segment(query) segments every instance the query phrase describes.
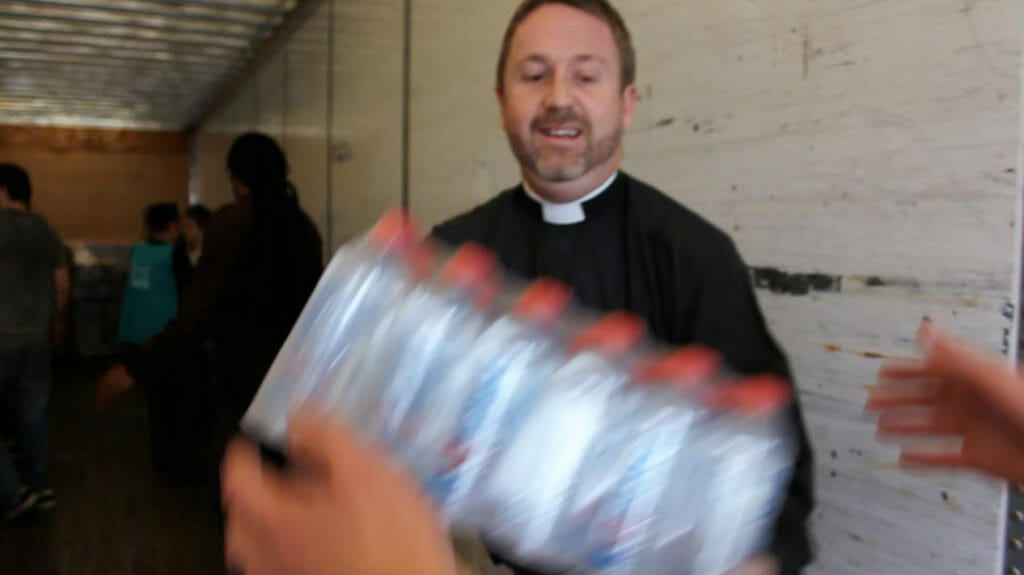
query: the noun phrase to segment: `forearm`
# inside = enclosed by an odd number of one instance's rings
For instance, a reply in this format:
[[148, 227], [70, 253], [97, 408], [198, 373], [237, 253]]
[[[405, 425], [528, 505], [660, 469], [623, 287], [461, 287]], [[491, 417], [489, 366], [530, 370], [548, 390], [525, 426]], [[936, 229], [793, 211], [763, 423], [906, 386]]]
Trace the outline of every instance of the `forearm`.
[[65, 266], [54, 271], [54, 283], [56, 311], [59, 318], [65, 313], [70, 297], [70, 278], [68, 270]]

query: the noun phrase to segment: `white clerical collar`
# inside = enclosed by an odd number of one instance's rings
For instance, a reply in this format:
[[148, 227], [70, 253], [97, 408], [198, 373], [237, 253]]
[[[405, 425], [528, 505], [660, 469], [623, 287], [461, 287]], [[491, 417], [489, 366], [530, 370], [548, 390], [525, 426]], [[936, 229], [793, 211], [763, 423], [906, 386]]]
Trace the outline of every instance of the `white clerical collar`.
[[579, 199], [565, 203], [559, 203], [551, 202], [537, 195], [525, 180], [522, 183], [525, 193], [541, 206], [544, 222], [559, 225], [566, 225], [579, 223], [585, 220], [584, 203], [596, 197], [606, 190], [614, 181], [618, 174], [617, 170], [608, 179], [595, 189]]

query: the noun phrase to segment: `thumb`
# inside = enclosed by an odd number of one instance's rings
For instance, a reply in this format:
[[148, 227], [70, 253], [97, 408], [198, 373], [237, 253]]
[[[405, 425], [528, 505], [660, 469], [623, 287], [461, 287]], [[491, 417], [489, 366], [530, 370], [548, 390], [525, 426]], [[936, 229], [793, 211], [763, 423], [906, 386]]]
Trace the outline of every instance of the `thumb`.
[[364, 450], [350, 430], [330, 421], [322, 416], [305, 411], [297, 413], [292, 419], [289, 430], [287, 445], [289, 461], [296, 466], [297, 471], [328, 482], [354, 472], [359, 469], [365, 457]]
[[235, 439], [227, 447], [221, 469], [222, 504], [229, 513], [242, 517], [255, 528], [264, 529], [282, 519], [294, 506], [289, 504], [293, 499], [294, 489], [286, 477], [282, 476], [275, 470], [264, 466], [255, 447], [240, 439]]

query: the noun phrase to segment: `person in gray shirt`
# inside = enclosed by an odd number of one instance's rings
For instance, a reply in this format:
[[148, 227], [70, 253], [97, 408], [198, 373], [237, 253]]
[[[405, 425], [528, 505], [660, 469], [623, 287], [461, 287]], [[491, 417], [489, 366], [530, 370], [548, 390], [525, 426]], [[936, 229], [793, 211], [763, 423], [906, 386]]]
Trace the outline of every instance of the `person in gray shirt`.
[[56, 499], [48, 477], [48, 460], [46, 410], [51, 377], [50, 362], [50, 329], [55, 310], [59, 313], [66, 306], [69, 290], [69, 277], [63, 243], [45, 219], [31, 211], [31, 185], [27, 174], [19, 165], [0, 163], [0, 411], [10, 415], [10, 432], [23, 457], [15, 464], [5, 444], [0, 441], [0, 519], [11, 520], [34, 508], [47, 509], [56, 505]]

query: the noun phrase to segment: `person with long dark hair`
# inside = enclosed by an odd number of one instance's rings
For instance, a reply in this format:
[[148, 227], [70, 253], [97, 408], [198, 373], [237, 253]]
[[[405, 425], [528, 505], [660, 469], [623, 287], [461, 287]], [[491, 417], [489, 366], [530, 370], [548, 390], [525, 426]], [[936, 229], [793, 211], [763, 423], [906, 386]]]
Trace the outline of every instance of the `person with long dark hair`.
[[[214, 454], [218, 456], [222, 446], [236, 426], [319, 278], [322, 268], [322, 241], [313, 223], [300, 207], [295, 187], [288, 180], [288, 165], [282, 150], [273, 139], [261, 133], [249, 132], [235, 138], [226, 159], [235, 203], [218, 211], [211, 219], [204, 240], [203, 253], [182, 301], [178, 316], [149, 341], [102, 377], [97, 393], [97, 404], [103, 406], [141, 380], [154, 398], [166, 395], [181, 400], [181, 394], [198, 394], [194, 402], [198, 411], [216, 393]], [[197, 391], [177, 360], [204, 345], [210, 350], [212, 381]]]

